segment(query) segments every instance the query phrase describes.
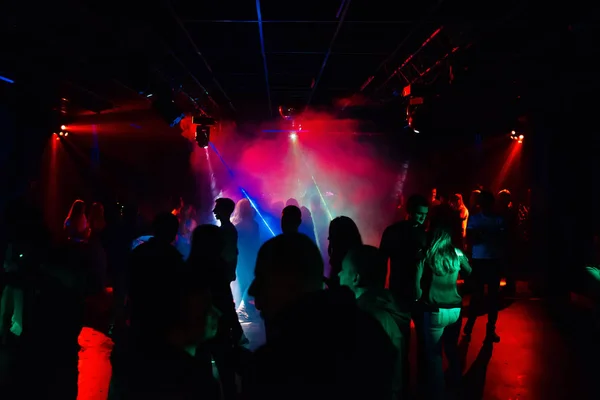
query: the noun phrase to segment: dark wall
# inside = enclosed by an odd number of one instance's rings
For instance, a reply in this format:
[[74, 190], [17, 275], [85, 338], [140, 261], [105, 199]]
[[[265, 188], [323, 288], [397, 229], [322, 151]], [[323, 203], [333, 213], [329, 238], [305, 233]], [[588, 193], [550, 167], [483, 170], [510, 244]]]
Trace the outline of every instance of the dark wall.
[[594, 232], [598, 232], [599, 212], [597, 206], [600, 202], [599, 159], [600, 143], [597, 125], [597, 102], [593, 101], [600, 86], [600, 81], [591, 61], [598, 56], [597, 48], [589, 45], [588, 40], [593, 34], [588, 27], [581, 29], [574, 25], [565, 24], [545, 30], [545, 40], [554, 43], [555, 51], [547, 54], [549, 58], [557, 53], [562, 55], [548, 60], [547, 67], [536, 72], [531, 79], [540, 88], [536, 99], [538, 108], [533, 121], [536, 143], [534, 169], [535, 184], [532, 198], [534, 215], [534, 234], [537, 238], [535, 263], [543, 278], [544, 288], [553, 293], [564, 293], [568, 288], [565, 282], [576, 278], [584, 264], [591, 261], [588, 255]]

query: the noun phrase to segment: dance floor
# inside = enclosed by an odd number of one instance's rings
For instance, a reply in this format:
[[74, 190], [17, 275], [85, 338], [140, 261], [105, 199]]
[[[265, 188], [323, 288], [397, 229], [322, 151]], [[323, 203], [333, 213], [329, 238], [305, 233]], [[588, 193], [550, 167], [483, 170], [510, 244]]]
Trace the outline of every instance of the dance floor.
[[[464, 360], [465, 399], [508, 400], [566, 399], [568, 398], [582, 400], [596, 398], [594, 368], [586, 368], [585, 365], [597, 365], [598, 349], [597, 342], [591, 342], [591, 332], [581, 330], [587, 325], [583, 323], [577, 332], [573, 325], [584, 321], [568, 307], [557, 317], [547, 312], [550, 308], [546, 301], [533, 299], [518, 299], [508, 303], [500, 313], [497, 332], [502, 338], [501, 342], [495, 345], [491, 353], [482, 349], [486, 320], [485, 316], [478, 319], [470, 344], [461, 339], [460, 346]], [[113, 342], [101, 333], [89, 328], [84, 328], [79, 338], [81, 346], [79, 366], [79, 400], [106, 400], [111, 371], [109, 357]], [[243, 327], [254, 349], [264, 341], [264, 334], [260, 324], [248, 323]]]

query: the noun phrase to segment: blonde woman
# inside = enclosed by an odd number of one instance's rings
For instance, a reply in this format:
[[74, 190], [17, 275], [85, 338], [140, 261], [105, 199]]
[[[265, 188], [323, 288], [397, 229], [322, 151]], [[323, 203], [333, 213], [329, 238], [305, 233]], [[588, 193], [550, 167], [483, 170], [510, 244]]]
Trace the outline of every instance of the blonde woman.
[[420, 382], [427, 382], [425, 389], [427, 399], [442, 399], [445, 395], [445, 380], [442, 362], [442, 349], [444, 349], [449, 365], [449, 376], [452, 384], [459, 384], [461, 376], [461, 369], [457, 346], [461, 325], [460, 314], [463, 300], [458, 292], [457, 282], [459, 273], [466, 275], [471, 274], [471, 268], [464, 253], [453, 245], [451, 234], [444, 229], [437, 229], [432, 234], [429, 246], [423, 255], [423, 259], [419, 264], [416, 276], [416, 290], [418, 301], [418, 316], [415, 320], [419, 334], [419, 342], [422, 358], [422, 363], [419, 368]]

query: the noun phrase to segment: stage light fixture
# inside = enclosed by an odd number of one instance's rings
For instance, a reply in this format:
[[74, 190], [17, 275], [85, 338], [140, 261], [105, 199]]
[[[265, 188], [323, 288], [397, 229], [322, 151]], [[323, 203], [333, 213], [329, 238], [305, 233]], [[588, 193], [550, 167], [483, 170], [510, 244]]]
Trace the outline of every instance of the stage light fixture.
[[67, 137], [69, 133], [68, 132], [64, 132], [64, 136]]
[[514, 131], [511, 131], [510, 139], [515, 140], [519, 143], [522, 143], [524, 138], [524, 135], [520, 134], [518, 134]]
[[195, 139], [199, 147], [206, 148], [207, 148], [210, 142], [210, 126], [208, 126], [198, 125], [197, 127], [196, 125]]
[[60, 129], [64, 131], [65, 130], [67, 129], [66, 125], [61, 125]]
[[296, 141], [298, 137], [297, 133], [295, 132], [291, 132], [289, 136], [292, 141]]
[[285, 120], [294, 120], [297, 114], [297, 110], [295, 108], [287, 106], [280, 105], [278, 108], [279, 113], [281, 117]]
[[59, 131], [59, 135], [62, 136], [64, 135], [64, 132], [61, 131], [60, 133]]

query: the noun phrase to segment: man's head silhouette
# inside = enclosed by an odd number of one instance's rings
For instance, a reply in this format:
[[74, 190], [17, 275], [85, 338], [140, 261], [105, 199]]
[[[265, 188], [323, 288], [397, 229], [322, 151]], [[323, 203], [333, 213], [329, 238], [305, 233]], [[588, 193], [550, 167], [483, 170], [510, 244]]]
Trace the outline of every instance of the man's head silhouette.
[[288, 205], [282, 210], [281, 227], [283, 233], [297, 233], [302, 221], [302, 214], [300, 209], [296, 206], [292, 205]]
[[179, 222], [177, 218], [173, 214], [169, 213], [159, 213], [155, 218], [153, 222], [153, 226], [154, 234], [155, 239], [167, 243], [171, 243], [175, 240], [179, 227]]
[[367, 245], [362, 245], [350, 250], [342, 262], [342, 269], [339, 275], [341, 285], [348, 286], [355, 294], [358, 298], [365, 290], [372, 289], [384, 289], [387, 273], [387, 261], [378, 248]]
[[494, 196], [491, 192], [485, 191], [481, 191], [478, 198], [478, 204], [480, 207], [481, 211], [485, 214], [491, 213], [493, 210], [495, 202], [495, 198]]
[[213, 210], [216, 219], [222, 222], [228, 222], [235, 209], [235, 203], [232, 199], [228, 198], [220, 198], [215, 201], [215, 206]]
[[249, 294], [254, 297], [256, 306], [267, 320], [275, 316], [288, 306], [296, 302], [303, 296], [309, 293], [318, 291], [323, 288], [323, 261], [319, 249], [306, 235], [296, 233], [280, 235], [267, 241], [261, 248], [258, 254], [255, 269], [255, 278], [249, 290]]

